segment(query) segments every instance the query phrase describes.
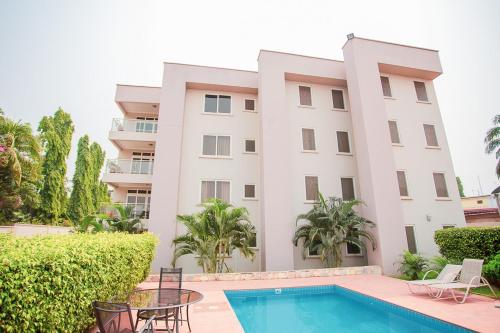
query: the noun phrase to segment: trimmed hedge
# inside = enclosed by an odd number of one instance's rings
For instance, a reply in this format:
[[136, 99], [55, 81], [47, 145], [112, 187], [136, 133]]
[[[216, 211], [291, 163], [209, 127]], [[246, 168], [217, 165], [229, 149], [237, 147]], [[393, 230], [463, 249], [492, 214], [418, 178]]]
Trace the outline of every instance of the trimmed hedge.
[[500, 227], [466, 227], [462, 228], [448, 228], [435, 231], [434, 239], [439, 248], [442, 255], [450, 260], [462, 261], [464, 258], [483, 259], [487, 262], [495, 257], [500, 251]]
[[81, 332], [92, 326], [95, 322], [91, 304], [92, 300], [106, 300], [118, 294], [131, 291], [148, 276], [157, 241], [156, 237], [150, 234], [99, 233], [101, 234], [82, 234], [39, 236], [30, 238], [0, 234], [0, 332]]

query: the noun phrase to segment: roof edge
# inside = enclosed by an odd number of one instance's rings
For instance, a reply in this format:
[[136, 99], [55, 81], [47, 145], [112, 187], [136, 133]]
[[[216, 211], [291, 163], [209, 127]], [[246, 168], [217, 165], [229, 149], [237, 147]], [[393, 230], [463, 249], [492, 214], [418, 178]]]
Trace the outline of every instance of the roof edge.
[[[423, 50], [434, 52], [439, 52], [438, 50], [427, 48], [398, 43], [390, 42], [379, 40], [366, 38], [354, 36], [352, 39], [358, 39], [368, 41], [386, 44], [392, 45], [405, 47]], [[351, 39], [348, 39], [344, 44], [342, 47], [342, 50], [346, 45]]]

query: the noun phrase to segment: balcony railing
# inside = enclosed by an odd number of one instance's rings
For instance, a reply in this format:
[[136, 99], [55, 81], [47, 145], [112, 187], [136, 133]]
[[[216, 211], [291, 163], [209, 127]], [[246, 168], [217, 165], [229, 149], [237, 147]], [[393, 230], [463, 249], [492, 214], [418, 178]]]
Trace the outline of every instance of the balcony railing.
[[[145, 219], [149, 219], [150, 207], [149, 203], [147, 204], [140, 204], [116, 203], [118, 204], [125, 207], [130, 207], [130, 212], [128, 217], [130, 218]], [[113, 216], [118, 216], [119, 214], [117, 210], [112, 206], [111, 205], [109, 206], [105, 206], [101, 207], [101, 213], [102, 213]]]
[[112, 131], [124, 131], [131, 132], [152, 133], [157, 133], [158, 121], [156, 120], [148, 120], [130, 119], [114, 118], [112, 122]]
[[111, 159], [107, 161], [106, 168], [106, 173], [131, 174], [153, 174], [154, 160], [144, 160], [122, 159]]

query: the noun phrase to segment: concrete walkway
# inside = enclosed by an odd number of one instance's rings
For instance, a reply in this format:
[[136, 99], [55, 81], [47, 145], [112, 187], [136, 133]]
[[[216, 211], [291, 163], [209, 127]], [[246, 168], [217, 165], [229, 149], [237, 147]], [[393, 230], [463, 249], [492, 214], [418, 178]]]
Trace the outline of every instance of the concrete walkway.
[[[245, 289], [276, 288], [322, 285], [329, 285], [334, 284], [408, 308], [424, 314], [444, 320], [479, 332], [500, 332], [500, 309], [494, 307], [494, 301], [490, 298], [473, 295], [469, 297], [465, 304], [457, 304], [452, 300], [436, 300], [424, 295], [411, 295], [404, 281], [384, 276], [370, 275], [351, 275], [347, 276], [323, 277], [270, 280], [229, 281], [192, 282], [184, 282], [183, 287], [201, 292], [204, 296], [204, 300], [190, 307], [192, 333], [242, 333], [243, 331], [223, 292], [224, 290]], [[143, 282], [138, 288], [154, 288], [158, 286], [158, 282]], [[185, 323], [181, 328], [180, 332], [189, 332]]]

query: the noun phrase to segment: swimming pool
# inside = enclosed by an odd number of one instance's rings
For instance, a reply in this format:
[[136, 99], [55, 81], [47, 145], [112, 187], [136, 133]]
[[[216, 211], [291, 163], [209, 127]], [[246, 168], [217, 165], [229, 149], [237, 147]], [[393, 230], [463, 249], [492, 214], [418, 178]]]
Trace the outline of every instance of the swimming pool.
[[299, 332], [303, 333], [346, 332], [395, 332], [432, 332], [473, 332], [464, 328], [362, 294], [336, 285], [292, 288], [225, 291], [226, 296], [243, 328], [246, 333], [269, 333], [273, 332], [284, 333]]

